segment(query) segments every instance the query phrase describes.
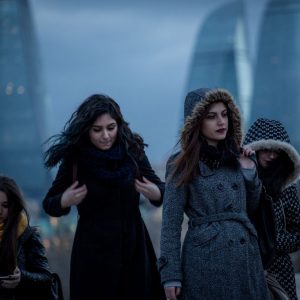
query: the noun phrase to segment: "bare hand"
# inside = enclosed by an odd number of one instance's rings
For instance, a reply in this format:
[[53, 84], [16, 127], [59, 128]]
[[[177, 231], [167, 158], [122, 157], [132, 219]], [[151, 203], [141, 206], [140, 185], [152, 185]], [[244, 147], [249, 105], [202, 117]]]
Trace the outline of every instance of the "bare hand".
[[157, 185], [153, 183], [144, 177], [143, 176], [143, 181], [141, 181], [137, 179], [135, 179], [135, 188], [138, 192], [142, 194], [147, 198], [151, 200], [160, 200], [161, 196], [161, 193]]
[[17, 287], [21, 279], [21, 273], [18, 267], [17, 266], [12, 275], [9, 275], [9, 279], [5, 280], [1, 280], [1, 287], [9, 289], [12, 289]]
[[254, 154], [255, 154], [255, 150], [254, 152], [251, 148], [242, 148], [242, 150], [239, 159], [238, 159], [242, 168], [249, 169], [254, 169], [256, 167], [254, 161], [248, 157]]
[[79, 182], [77, 181], [75, 181], [70, 187], [66, 189], [62, 196], [61, 200], [61, 204], [62, 208], [66, 208], [71, 206], [80, 204], [84, 198], [85, 198], [88, 191], [86, 185], [81, 185], [83, 186], [78, 187]]
[[179, 299], [176, 297], [179, 296], [181, 291], [181, 288], [179, 287], [166, 287], [165, 289], [165, 293], [167, 300], [175, 300]]
[[251, 156], [251, 155], [255, 154], [255, 153], [254, 149], [253, 151], [252, 148], [248, 147], [245, 147], [241, 148], [241, 150], [242, 155], [243, 155], [247, 157]]

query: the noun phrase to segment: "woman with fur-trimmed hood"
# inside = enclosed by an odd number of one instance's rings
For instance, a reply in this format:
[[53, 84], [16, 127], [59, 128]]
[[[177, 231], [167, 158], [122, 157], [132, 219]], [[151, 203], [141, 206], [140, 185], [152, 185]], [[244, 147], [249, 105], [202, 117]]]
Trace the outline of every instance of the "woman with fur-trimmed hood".
[[250, 147], [257, 152], [258, 164], [258, 172], [264, 186], [268, 194], [272, 196], [275, 215], [276, 227], [276, 233], [275, 256], [271, 264], [268, 268], [268, 272], [274, 274], [276, 278], [288, 294], [291, 300], [297, 299], [294, 268], [289, 254], [300, 249], [300, 205], [297, 193], [297, 188], [295, 182], [300, 174], [300, 157], [296, 150], [290, 143], [289, 137], [284, 127], [279, 121], [262, 118], [258, 118], [253, 124], [246, 135], [244, 143], [245, 147]]
[[[238, 109], [228, 91], [220, 89], [198, 89], [188, 93], [185, 102], [185, 123], [180, 136], [181, 148], [180, 152], [172, 156], [167, 163], [167, 179], [164, 200], [161, 239], [161, 255], [158, 261], [162, 281], [167, 298], [171, 300], [181, 299], [188, 300], [228, 300], [265, 300], [269, 298], [259, 251], [256, 232], [247, 215], [258, 207], [261, 185], [258, 178], [254, 162], [247, 157], [253, 152], [240, 150], [242, 136], [240, 114]], [[184, 212], [189, 218], [189, 227], [181, 250], [181, 228]]]

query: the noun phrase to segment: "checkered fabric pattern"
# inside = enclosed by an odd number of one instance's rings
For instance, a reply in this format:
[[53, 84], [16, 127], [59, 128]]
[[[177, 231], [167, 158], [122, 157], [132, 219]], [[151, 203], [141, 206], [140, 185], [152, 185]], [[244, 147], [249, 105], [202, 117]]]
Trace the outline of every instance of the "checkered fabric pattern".
[[296, 185], [291, 185], [282, 192], [280, 198], [273, 203], [275, 215], [277, 231], [276, 254], [274, 261], [268, 270], [270, 273], [274, 274], [279, 282], [288, 294], [291, 300], [297, 300], [296, 285], [293, 265], [289, 253], [299, 250], [300, 246], [300, 206], [298, 198]]
[[262, 139], [266, 140], [270, 139], [285, 142], [290, 143], [290, 140], [288, 134], [283, 126], [280, 122], [276, 120], [272, 120], [264, 118], [258, 118], [253, 124], [248, 131], [244, 141], [245, 146], [246, 145], [253, 142], [262, 140]]
[[[276, 254], [273, 262], [268, 271], [274, 275], [288, 294], [291, 300], [297, 300], [295, 277], [293, 265], [289, 254], [300, 249], [300, 204], [298, 196], [297, 188], [295, 184], [288, 184], [282, 191], [278, 199], [273, 199], [273, 204], [275, 213], [276, 227], [277, 232], [276, 241]], [[260, 150], [265, 148], [270, 149], [280, 149], [290, 155], [292, 147], [288, 134], [283, 126], [279, 121], [262, 118], [258, 118], [252, 125], [245, 136], [244, 145], [255, 145], [255, 151]], [[296, 161], [299, 157], [294, 156], [293, 164], [296, 165]], [[296, 169], [294, 178], [297, 177], [298, 172]]]

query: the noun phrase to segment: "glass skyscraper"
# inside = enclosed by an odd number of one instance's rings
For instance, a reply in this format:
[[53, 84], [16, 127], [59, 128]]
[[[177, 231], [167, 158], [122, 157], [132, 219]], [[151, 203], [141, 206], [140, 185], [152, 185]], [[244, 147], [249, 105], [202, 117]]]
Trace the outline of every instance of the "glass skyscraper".
[[243, 12], [243, 3], [240, 1], [235, 1], [220, 7], [207, 17], [200, 29], [195, 44], [188, 77], [186, 92], [199, 87], [208, 87], [210, 88], [221, 87], [229, 90], [237, 101], [244, 113], [248, 112], [248, 102], [249, 92], [251, 88], [251, 71], [248, 59], [247, 46], [247, 41], [245, 31]]
[[39, 200], [45, 192], [49, 184], [50, 175], [44, 168], [42, 162], [42, 144], [45, 139], [45, 95], [39, 70], [39, 63], [38, 54], [31, 14], [29, 5], [27, 0], [0, 0], [0, 173], [14, 178], [22, 189], [26, 197]]
[[300, 124], [300, 26], [300, 0], [273, 0], [268, 3], [261, 26], [258, 47], [257, 60], [254, 74], [252, 107], [251, 112], [251, 122], [260, 117], [266, 117], [279, 120], [283, 123], [291, 137], [292, 142], [300, 152], [300, 136], [299, 132]]

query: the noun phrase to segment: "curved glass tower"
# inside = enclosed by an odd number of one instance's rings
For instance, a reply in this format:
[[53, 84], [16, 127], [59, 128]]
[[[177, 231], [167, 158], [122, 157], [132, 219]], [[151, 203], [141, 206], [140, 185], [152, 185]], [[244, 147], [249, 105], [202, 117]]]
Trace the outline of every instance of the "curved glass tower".
[[300, 0], [274, 0], [269, 2], [261, 25], [260, 38], [258, 45], [257, 61], [254, 76], [253, 95], [251, 117], [251, 124], [257, 117], [265, 117], [280, 120], [287, 129], [293, 143], [299, 152], [300, 148], [300, 136], [299, 132], [300, 124], [300, 34]]
[[29, 5], [27, 0], [0, 0], [0, 173], [14, 178], [22, 189], [26, 197], [39, 200], [45, 192], [49, 184], [50, 177], [44, 168], [42, 162], [42, 143], [45, 139], [45, 115], [44, 111], [45, 107], [45, 96], [40, 78], [37, 48], [34, 33], [31, 15]]
[[237, 101], [245, 115], [248, 113], [248, 101], [251, 88], [251, 70], [248, 57], [247, 42], [244, 23], [243, 5], [242, 1], [235, 1], [219, 8], [207, 17], [198, 34], [190, 67], [190, 71], [186, 88], [186, 92], [199, 87], [221, 87], [229, 90]]

